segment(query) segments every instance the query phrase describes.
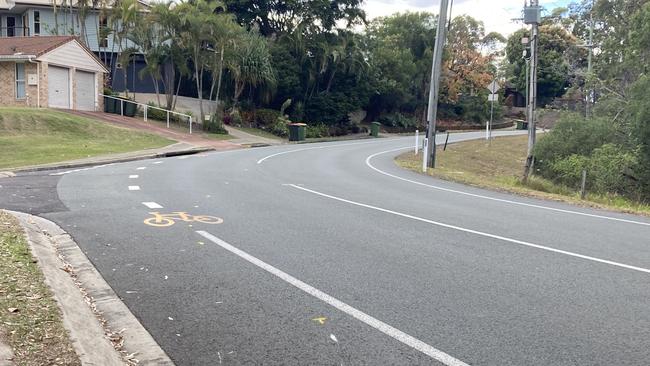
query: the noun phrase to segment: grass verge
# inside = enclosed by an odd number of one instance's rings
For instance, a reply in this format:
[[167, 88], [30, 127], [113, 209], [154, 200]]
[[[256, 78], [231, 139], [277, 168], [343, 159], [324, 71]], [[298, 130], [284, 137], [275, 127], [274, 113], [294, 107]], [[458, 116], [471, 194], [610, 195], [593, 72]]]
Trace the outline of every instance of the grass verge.
[[[526, 157], [527, 143], [527, 136], [496, 137], [489, 145], [485, 140], [475, 140], [452, 144], [448, 145], [446, 152], [439, 149], [436, 162], [436, 169], [429, 169], [428, 174], [438, 178], [483, 188], [513, 193], [536, 198], [551, 200], [635, 214], [650, 215], [650, 206], [638, 203], [621, 196], [608, 194], [587, 194], [586, 200], [581, 200], [578, 190], [555, 184], [550, 181], [537, 176], [531, 176], [527, 184], [523, 184], [520, 178], [523, 173], [523, 168]], [[421, 172], [421, 153], [417, 157], [412, 152], [402, 154], [396, 158], [396, 163], [403, 168]]]
[[[193, 135], [195, 134], [201, 137], [216, 140], [229, 140], [235, 138], [228, 134], [224, 134], [210, 133], [202, 130], [202, 126], [193, 123]], [[189, 125], [187, 122], [175, 121], [170, 121], [169, 128], [170, 130], [182, 133], [189, 133]], [[166, 121], [154, 118], [149, 115], [147, 122], [155, 125], [158, 127], [162, 127], [166, 128], [167, 124]], [[142, 119], [143, 117], [141, 114], [135, 117]]]
[[26, 166], [50, 163], [115, 153], [120, 153], [162, 147], [173, 143], [173, 141], [156, 135], [113, 126], [102, 122], [53, 110], [41, 109], [11, 108], [0, 108], [0, 169], [15, 168]]
[[47, 286], [44, 282], [43, 275], [30, 253], [22, 228], [14, 217], [0, 210], [0, 330], [6, 343], [13, 349], [15, 365], [77, 365], [81, 364], [71, 344], [67, 333], [62, 324], [60, 311]]
[[231, 128], [238, 130], [257, 136], [274, 140], [283, 140], [283, 139], [266, 131], [257, 128], [245, 127], [238, 127], [228, 126]]

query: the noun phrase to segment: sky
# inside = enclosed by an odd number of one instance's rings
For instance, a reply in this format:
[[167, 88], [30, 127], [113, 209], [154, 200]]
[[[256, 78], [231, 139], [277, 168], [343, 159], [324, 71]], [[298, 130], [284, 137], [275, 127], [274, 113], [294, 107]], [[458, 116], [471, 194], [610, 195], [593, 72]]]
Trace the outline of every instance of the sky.
[[[468, 15], [484, 22], [486, 34], [490, 32], [495, 31], [507, 36], [522, 27], [524, 23], [512, 21], [515, 18], [521, 18], [524, 0], [454, 0], [452, 11], [452, 17], [463, 15]], [[364, 0], [363, 7], [369, 19], [381, 16], [389, 15], [397, 12], [412, 11], [427, 11], [437, 14], [439, 10], [439, 0]], [[539, 0], [540, 4], [549, 11], [557, 7], [565, 6], [571, 2], [571, 0]]]

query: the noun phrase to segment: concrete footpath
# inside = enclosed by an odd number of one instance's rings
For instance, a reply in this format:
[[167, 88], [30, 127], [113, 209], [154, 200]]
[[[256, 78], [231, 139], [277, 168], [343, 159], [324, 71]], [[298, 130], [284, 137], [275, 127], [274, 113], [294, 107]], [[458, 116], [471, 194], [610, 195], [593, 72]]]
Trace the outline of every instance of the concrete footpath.
[[[58, 226], [50, 221], [34, 216], [18, 212], [6, 211], [17, 217], [25, 231], [28, 244], [44, 275], [46, 283], [51, 290], [63, 314], [63, 322], [77, 354], [84, 365], [174, 365], [171, 360], [110, 287], [70, 236]], [[0, 345], [0, 357], [6, 357]]]

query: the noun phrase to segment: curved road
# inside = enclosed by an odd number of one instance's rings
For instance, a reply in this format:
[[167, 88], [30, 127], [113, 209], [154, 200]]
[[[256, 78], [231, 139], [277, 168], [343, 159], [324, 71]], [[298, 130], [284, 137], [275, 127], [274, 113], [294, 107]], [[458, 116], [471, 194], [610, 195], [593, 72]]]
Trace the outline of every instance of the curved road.
[[[412, 145], [412, 137], [333, 143], [280, 146], [112, 165], [63, 174], [56, 188], [65, 209], [43, 215], [69, 231], [114, 290], [178, 365], [250, 364], [307, 365], [642, 365], [650, 358], [650, 219], [606, 212], [487, 191], [433, 179], [397, 168], [392, 158]], [[142, 222], [156, 212], [167, 214], [178, 211], [222, 218], [221, 224], [176, 220], [168, 227], [149, 226]], [[480, 133], [452, 134], [452, 140], [477, 138]]]

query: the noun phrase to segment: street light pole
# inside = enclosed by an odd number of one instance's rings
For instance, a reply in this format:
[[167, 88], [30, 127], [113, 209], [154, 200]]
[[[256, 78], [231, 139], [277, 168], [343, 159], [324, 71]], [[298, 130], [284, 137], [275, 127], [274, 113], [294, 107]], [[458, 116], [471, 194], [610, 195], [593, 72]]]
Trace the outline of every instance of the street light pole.
[[449, 0], [441, 0], [440, 4], [440, 8], [432, 66], [430, 88], [428, 104], [427, 117], [428, 122], [426, 151], [423, 155], [423, 172], [426, 172], [427, 167], [435, 168], [435, 144], [437, 115], [442, 58], [446, 36], [446, 29]]

